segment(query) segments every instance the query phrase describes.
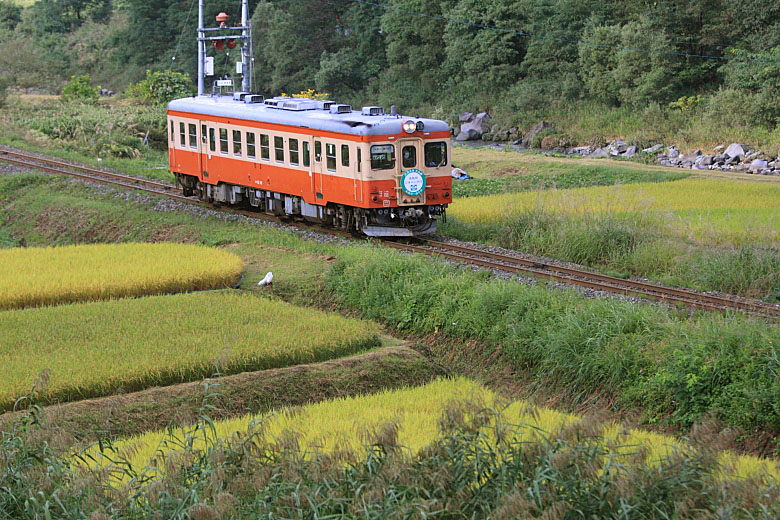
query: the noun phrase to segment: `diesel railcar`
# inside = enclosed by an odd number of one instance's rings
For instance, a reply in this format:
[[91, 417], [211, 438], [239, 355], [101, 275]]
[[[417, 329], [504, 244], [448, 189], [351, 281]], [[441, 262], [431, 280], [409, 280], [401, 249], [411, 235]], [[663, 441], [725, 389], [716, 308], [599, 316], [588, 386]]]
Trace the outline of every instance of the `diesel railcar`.
[[185, 193], [216, 204], [247, 205], [269, 214], [294, 218], [376, 237], [413, 236], [435, 232], [437, 218], [443, 218], [448, 204], [452, 202], [452, 181], [450, 163], [450, 127], [443, 121], [384, 113], [384, 108], [372, 106], [356, 111], [351, 106], [313, 99], [280, 97], [266, 99], [258, 95], [236, 93], [230, 96], [204, 95], [174, 100], [167, 106], [170, 168]]

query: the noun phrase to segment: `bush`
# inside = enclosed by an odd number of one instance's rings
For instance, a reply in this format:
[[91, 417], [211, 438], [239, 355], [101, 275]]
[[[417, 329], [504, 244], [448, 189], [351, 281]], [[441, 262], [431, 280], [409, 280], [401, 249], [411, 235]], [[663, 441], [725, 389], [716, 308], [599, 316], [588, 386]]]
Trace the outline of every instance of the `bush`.
[[189, 75], [171, 71], [158, 71], [154, 72], [147, 70], [145, 79], [128, 87], [125, 93], [130, 97], [137, 98], [147, 103], [154, 104], [166, 104], [174, 99], [190, 96], [194, 93]]
[[6, 102], [7, 96], [7, 89], [9, 85], [10, 81], [4, 76], [0, 76], [0, 107], [4, 106]]
[[72, 76], [70, 81], [63, 87], [61, 98], [64, 101], [97, 102], [99, 96], [100, 87], [90, 87], [91, 80], [89, 74], [85, 74], [80, 76]]

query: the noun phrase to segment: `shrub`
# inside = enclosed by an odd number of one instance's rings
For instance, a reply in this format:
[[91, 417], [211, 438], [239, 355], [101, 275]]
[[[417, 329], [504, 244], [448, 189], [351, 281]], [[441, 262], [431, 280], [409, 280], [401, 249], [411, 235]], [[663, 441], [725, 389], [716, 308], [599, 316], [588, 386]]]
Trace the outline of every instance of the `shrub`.
[[90, 84], [91, 79], [88, 73], [80, 76], [72, 76], [70, 81], [63, 87], [61, 98], [64, 101], [94, 102], [98, 100], [99, 96], [100, 87], [91, 87]]
[[137, 98], [147, 103], [154, 104], [166, 104], [174, 99], [186, 97], [193, 94], [192, 84], [189, 75], [166, 70], [153, 72], [147, 69], [145, 79], [133, 85], [129, 86], [126, 91], [126, 95]]
[[0, 76], [0, 107], [6, 106], [5, 105], [7, 97], [7, 90], [10, 83], [9, 79], [4, 76]]

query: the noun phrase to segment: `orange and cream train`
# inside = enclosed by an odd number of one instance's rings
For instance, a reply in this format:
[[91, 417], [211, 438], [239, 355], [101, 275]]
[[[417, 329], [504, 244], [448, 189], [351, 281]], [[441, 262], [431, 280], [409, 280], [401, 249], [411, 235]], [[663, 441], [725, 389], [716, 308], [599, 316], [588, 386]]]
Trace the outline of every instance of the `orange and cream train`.
[[199, 96], [174, 100], [168, 106], [169, 164], [185, 194], [218, 204], [247, 205], [274, 215], [292, 217], [372, 236], [411, 236], [435, 232], [437, 217], [443, 217], [448, 204], [452, 202], [452, 180], [450, 170], [450, 129], [444, 121], [387, 115], [381, 107], [365, 107], [359, 112], [346, 105], [300, 98], [267, 98], [237, 92], [232, 96]]

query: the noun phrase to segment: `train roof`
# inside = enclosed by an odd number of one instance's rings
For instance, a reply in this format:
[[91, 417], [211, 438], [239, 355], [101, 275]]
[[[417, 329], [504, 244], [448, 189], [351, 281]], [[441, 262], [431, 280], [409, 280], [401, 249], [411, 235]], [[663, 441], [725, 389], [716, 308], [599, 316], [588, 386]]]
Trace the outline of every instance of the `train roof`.
[[366, 107], [361, 111], [356, 111], [345, 105], [302, 98], [273, 98], [259, 102], [248, 102], [245, 94], [241, 96], [196, 96], [178, 99], [169, 103], [167, 110], [276, 124], [303, 127], [332, 132], [357, 135], [394, 135], [402, 132], [402, 123], [410, 119], [423, 122], [425, 132], [450, 131], [446, 122], [438, 120], [397, 115], [384, 114], [380, 107]]

